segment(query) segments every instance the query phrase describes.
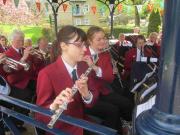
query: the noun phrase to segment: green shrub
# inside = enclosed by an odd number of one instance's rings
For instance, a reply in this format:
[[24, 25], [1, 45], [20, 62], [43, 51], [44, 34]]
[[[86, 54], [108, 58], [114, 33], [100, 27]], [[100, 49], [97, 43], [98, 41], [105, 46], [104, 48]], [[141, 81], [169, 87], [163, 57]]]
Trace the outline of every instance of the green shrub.
[[52, 30], [53, 29], [47, 28], [42, 28], [42, 36], [46, 38], [49, 42], [51, 42], [55, 39], [55, 35]]
[[150, 13], [148, 28], [148, 35], [152, 32], [159, 32], [161, 23], [161, 19], [160, 15], [159, 10], [155, 9], [157, 10], [153, 10], [151, 14]]
[[122, 33], [133, 33], [133, 28], [114, 28], [113, 33], [114, 37], [117, 38], [118, 38], [119, 34]]

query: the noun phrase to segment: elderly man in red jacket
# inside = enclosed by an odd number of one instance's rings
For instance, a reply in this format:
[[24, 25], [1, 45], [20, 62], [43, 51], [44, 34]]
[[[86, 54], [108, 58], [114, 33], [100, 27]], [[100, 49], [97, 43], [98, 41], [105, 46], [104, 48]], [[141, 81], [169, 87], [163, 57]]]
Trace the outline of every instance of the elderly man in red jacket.
[[[30, 89], [28, 89], [29, 82], [31, 78], [30, 74], [31, 66], [30, 67], [30, 69], [26, 71], [23, 66], [17, 65], [15, 68], [17, 69], [14, 69], [8, 66], [9, 65], [4, 65], [4, 70], [9, 73], [8, 74], [6, 78], [11, 87], [11, 91], [10, 96], [26, 101], [30, 102], [31, 101], [32, 93]], [[10, 48], [5, 52], [6, 57], [13, 59], [22, 63], [27, 63], [27, 64], [31, 65], [31, 61], [29, 60], [30, 48], [23, 50], [24, 40], [24, 36], [23, 32], [16, 30], [12, 32], [12, 44]], [[15, 106], [14, 109], [19, 112], [23, 113], [27, 115], [28, 111], [19, 107]], [[23, 122], [22, 122], [18, 120], [16, 122], [17, 127], [21, 130], [25, 130], [25, 128], [23, 126]]]

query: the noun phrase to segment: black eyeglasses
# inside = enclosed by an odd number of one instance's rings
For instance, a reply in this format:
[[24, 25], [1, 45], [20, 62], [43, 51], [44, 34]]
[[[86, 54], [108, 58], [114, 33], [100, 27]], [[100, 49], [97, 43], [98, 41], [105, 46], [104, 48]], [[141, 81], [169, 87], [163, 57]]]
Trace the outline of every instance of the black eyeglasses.
[[66, 42], [66, 44], [71, 44], [77, 46], [79, 48], [83, 48], [85, 45], [85, 43], [83, 42]]

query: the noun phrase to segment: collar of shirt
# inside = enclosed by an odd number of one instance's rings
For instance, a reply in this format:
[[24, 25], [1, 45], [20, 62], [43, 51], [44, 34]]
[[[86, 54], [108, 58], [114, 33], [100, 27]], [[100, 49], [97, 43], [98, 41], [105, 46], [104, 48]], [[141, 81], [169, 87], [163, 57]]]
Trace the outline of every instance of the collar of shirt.
[[12, 44], [12, 47], [15, 51], [19, 53], [19, 49], [15, 48]]
[[4, 46], [0, 44], [0, 48], [1, 47], [4, 49], [2, 50], [6, 50], [6, 46], [5, 48]]
[[146, 45], [152, 46], [156, 43], [150, 42], [152, 41], [148, 41], [147, 40]]
[[98, 54], [89, 46], [90, 53], [92, 56]]
[[[77, 65], [76, 65], [73, 67], [66, 62], [63, 58], [61, 55], [61, 57], [63, 62], [68, 72], [72, 79], [72, 72], [75, 68], [76, 70], [77, 73]], [[76, 72], [77, 78], [78, 76]]]
[[138, 47], [136, 50], [137, 52], [136, 61], [140, 61], [141, 57], [141, 51]]

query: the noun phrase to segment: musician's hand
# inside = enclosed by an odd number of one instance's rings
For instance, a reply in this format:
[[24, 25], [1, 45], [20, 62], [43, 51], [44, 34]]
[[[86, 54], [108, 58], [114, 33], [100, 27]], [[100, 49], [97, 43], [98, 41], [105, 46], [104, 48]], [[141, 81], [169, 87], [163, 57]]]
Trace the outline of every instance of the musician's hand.
[[4, 61], [1, 61], [6, 55], [4, 53], [0, 53], [0, 59], [0, 63]]
[[81, 75], [80, 79], [76, 81], [76, 85], [78, 88], [79, 92], [84, 99], [89, 99], [90, 95], [88, 88], [88, 83], [87, 85], [88, 78], [83, 75]]
[[28, 48], [27, 46], [24, 50], [23, 57], [22, 56], [21, 61], [25, 61], [28, 57], [31, 51], [32, 47], [30, 45]]
[[74, 101], [73, 100], [72, 96], [73, 98], [72, 89], [68, 88], [64, 89], [66, 90], [60, 91], [62, 92], [58, 95], [50, 106], [51, 109], [54, 110], [58, 109], [60, 105], [61, 106], [64, 102], [68, 102], [67, 103]]
[[[89, 55], [84, 56], [83, 61], [85, 61], [88, 64], [89, 67], [93, 65], [93, 67], [92, 67], [94, 71], [97, 72], [98, 71], [98, 66], [97, 66], [93, 63], [93, 61], [92, 61], [91, 57]], [[94, 64], [94, 65], [93, 64]]]
[[118, 61], [113, 61], [114, 63], [113, 70], [113, 74], [117, 74], [118, 73], [117, 62]]
[[118, 71], [117, 67], [114, 67], [113, 70], [113, 74], [117, 74], [118, 72]]
[[89, 55], [85, 55], [83, 59], [83, 61], [84, 61], [89, 65], [87, 66], [91, 66], [93, 63], [93, 62], [90, 56]]

